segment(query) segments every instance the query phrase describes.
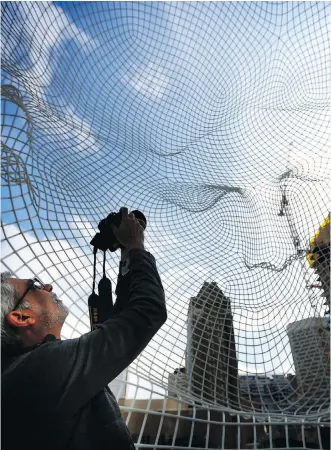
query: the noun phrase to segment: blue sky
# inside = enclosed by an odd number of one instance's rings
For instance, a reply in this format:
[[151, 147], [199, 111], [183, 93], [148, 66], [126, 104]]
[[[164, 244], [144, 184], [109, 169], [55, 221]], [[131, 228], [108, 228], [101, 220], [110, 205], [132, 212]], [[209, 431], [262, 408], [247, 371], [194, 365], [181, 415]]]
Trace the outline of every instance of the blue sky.
[[[99, 220], [111, 211], [123, 205], [142, 209], [149, 218], [148, 244], [157, 257], [168, 295], [170, 318], [155, 345], [169, 359], [165, 374], [183, 361], [186, 313], [189, 296], [196, 294], [205, 279], [217, 282], [231, 298], [237, 337], [237, 348], [242, 371], [283, 373], [292, 369], [285, 329], [287, 322], [322, 312], [317, 292], [309, 302], [303, 270], [297, 261], [281, 272], [244, 266], [265, 263], [280, 268], [295, 251], [286, 218], [278, 217], [281, 195], [279, 178], [289, 168], [294, 176], [287, 183], [291, 211], [303, 249], [328, 211], [326, 184], [331, 168], [327, 157], [329, 113], [326, 105], [329, 55], [329, 43], [326, 24], [330, 6], [323, 2], [222, 3], [162, 2], [115, 3], [56, 2], [52, 3], [5, 3], [3, 32], [3, 83], [17, 86], [22, 95], [20, 108], [6, 97], [3, 141], [25, 165], [33, 189], [13, 183], [2, 190], [3, 221], [7, 226], [5, 255], [15, 269], [16, 260], [13, 251], [20, 252], [20, 265], [29, 261], [28, 268], [53, 278], [56, 282], [77, 315], [70, 324], [81, 332], [88, 329], [79, 326], [85, 311], [89, 285], [87, 273], [91, 273], [89, 240]], [[114, 279], [117, 259], [110, 256], [109, 268]], [[42, 241], [43, 253], [28, 253]], [[15, 235], [20, 231], [27, 235], [25, 244]], [[150, 360], [143, 356], [140, 362], [143, 369]], [[176, 345], [179, 357], [171, 357]], [[65, 252], [59, 262], [56, 255], [61, 251]], [[33, 138], [29, 143], [27, 129]], [[318, 302], [318, 311], [311, 307]]]

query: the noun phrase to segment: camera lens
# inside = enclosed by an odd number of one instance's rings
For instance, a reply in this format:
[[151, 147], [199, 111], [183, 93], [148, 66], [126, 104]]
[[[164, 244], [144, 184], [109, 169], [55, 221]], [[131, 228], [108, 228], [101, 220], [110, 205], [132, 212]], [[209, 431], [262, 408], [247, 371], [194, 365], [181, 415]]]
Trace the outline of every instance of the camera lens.
[[141, 226], [145, 229], [146, 229], [147, 224], [147, 220], [143, 213], [142, 212], [138, 210], [135, 210], [131, 212], [135, 215], [135, 217], [139, 222]]

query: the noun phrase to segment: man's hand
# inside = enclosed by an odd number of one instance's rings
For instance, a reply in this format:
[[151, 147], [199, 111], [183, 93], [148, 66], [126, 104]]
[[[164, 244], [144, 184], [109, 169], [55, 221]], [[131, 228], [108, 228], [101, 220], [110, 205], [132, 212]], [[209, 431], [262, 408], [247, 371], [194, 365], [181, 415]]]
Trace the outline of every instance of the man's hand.
[[[116, 238], [125, 248], [125, 254], [131, 249], [136, 248], [144, 249], [144, 229], [139, 222], [132, 213], [128, 214], [128, 209], [123, 206], [120, 210], [122, 214], [122, 218], [121, 223], [119, 227], [113, 225], [112, 229]], [[122, 254], [124, 253], [122, 250]]]

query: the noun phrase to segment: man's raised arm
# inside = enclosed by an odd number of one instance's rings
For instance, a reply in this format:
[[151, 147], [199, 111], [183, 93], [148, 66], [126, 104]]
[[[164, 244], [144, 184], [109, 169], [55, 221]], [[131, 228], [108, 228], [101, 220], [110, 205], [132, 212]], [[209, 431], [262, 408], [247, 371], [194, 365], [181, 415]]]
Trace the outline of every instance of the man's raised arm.
[[122, 243], [127, 246], [129, 261], [128, 273], [129, 293], [127, 305], [120, 312], [101, 324], [97, 330], [86, 334], [77, 339], [62, 341], [53, 344], [53, 361], [45, 370], [49, 372], [47, 375], [54, 378], [54, 382], [62, 393], [58, 401], [57, 410], [68, 416], [72, 416], [88, 401], [100, 392], [136, 358], [146, 346], [167, 319], [164, 290], [156, 266], [154, 257], [143, 248], [143, 229], [135, 219], [124, 214], [117, 238]]

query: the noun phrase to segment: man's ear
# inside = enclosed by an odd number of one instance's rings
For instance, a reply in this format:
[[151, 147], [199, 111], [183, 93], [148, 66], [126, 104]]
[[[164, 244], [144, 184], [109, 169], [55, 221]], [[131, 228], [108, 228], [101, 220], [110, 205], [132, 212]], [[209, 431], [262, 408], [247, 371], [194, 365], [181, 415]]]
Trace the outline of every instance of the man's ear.
[[32, 325], [34, 325], [36, 321], [34, 317], [30, 315], [28, 311], [20, 310], [14, 310], [16, 311], [11, 311], [7, 316], [7, 317], [9, 324], [15, 327], [26, 327]]

